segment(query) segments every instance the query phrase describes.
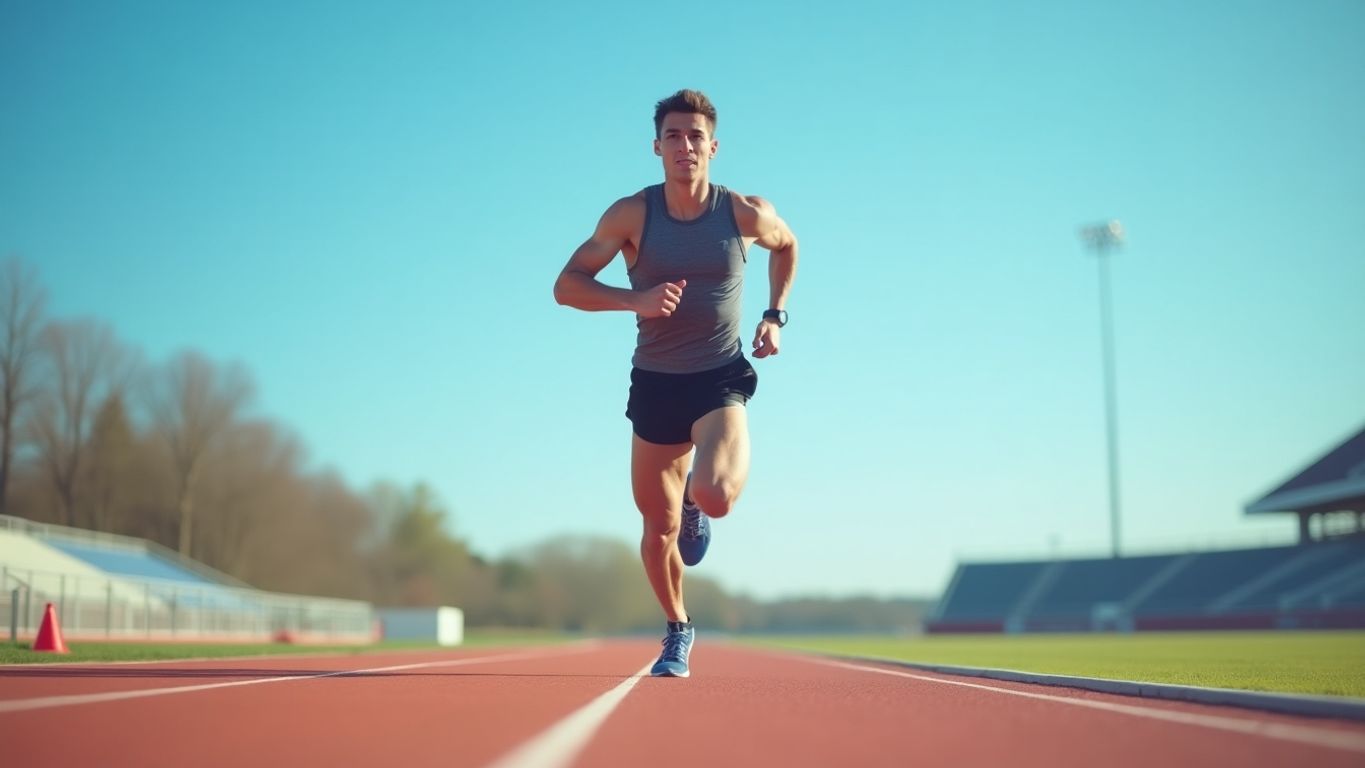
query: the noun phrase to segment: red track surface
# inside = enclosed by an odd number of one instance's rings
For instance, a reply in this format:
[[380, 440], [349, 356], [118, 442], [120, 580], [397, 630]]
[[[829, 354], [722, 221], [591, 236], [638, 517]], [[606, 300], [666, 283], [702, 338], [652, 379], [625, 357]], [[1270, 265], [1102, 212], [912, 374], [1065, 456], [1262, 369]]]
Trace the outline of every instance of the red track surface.
[[[519, 762], [518, 766], [801, 766], [928, 765], [1051, 766], [1365, 766], [1365, 724], [1272, 715], [1238, 709], [1176, 704], [1045, 687], [928, 674], [863, 664], [838, 665], [810, 657], [772, 653], [716, 643], [702, 636], [693, 654], [691, 679], [643, 679], [622, 686], [656, 654], [657, 645], [647, 641], [546, 648], [108, 665], [0, 667], [0, 755], [5, 766], [167, 766], [312, 765], [485, 766], [521, 748], [604, 693], [625, 691], [614, 708], [598, 707], [606, 718], [597, 729], [579, 729], [588, 742], [571, 762]], [[90, 700], [90, 695], [181, 688], [190, 690], [138, 697]]]

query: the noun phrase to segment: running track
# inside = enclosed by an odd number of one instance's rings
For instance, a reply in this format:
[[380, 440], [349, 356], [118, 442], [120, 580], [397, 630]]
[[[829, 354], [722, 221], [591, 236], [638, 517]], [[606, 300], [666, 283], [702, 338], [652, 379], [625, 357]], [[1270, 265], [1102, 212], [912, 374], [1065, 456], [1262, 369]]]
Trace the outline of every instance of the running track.
[[446, 652], [189, 661], [148, 664], [0, 666], [0, 763], [18, 768], [46, 766], [351, 766], [355, 765], [529, 768], [580, 766], [747, 766], [1139, 766], [1146, 768], [1173, 766], [1365, 766], [1365, 723], [1304, 718], [925, 673], [888, 666], [763, 651], [698, 638], [690, 680], [641, 677], [659, 647], [650, 641], [615, 641], [523, 649], [464, 649]]

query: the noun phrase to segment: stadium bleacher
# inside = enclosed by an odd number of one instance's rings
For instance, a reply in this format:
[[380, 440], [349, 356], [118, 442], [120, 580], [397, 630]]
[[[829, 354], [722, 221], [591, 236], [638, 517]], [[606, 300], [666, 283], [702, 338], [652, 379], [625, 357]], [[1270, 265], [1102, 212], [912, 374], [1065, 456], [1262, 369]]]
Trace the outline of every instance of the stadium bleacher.
[[1307, 588], [1352, 562], [1359, 553], [1346, 542], [1329, 542], [1317, 547], [1306, 548], [1285, 559], [1281, 564], [1249, 582], [1243, 589], [1226, 595], [1211, 607], [1217, 613], [1238, 613], [1279, 610], [1282, 596]]
[[1297, 547], [1276, 547], [1272, 548], [1200, 553], [1181, 572], [1132, 608], [1137, 616], [1162, 616], [1198, 614], [1210, 610], [1214, 602], [1228, 593], [1265, 572], [1277, 567], [1297, 554]]
[[1061, 561], [1055, 578], [1049, 588], [1041, 592], [1027, 614], [1014, 617], [1014, 625], [1022, 624], [1034, 631], [1069, 631], [1090, 629], [1097, 613], [1103, 614], [1105, 607], [1123, 603], [1168, 565], [1169, 558], [1157, 556], [1128, 558], [1115, 561], [1104, 559]]
[[162, 578], [169, 581], [182, 581], [188, 584], [215, 584], [217, 583], [146, 551], [120, 551], [88, 546], [55, 537], [49, 537], [43, 541], [50, 546], [105, 572], [138, 578]]
[[45, 603], [54, 603], [67, 636], [109, 639], [223, 639], [265, 641], [285, 634], [292, 639], [306, 637], [316, 642], [351, 641], [368, 642], [374, 638], [374, 608], [368, 602], [263, 592], [149, 541], [0, 516], [0, 614], [8, 617], [12, 636], [31, 637], [37, 630]]
[[[1314, 628], [1365, 627], [1365, 427], [1244, 508], [1247, 515], [1292, 515], [1298, 518], [1299, 545], [1130, 557], [959, 564], [926, 629], [931, 632], [1093, 631], [1151, 629]], [[1322, 521], [1314, 538], [1314, 520]], [[1329, 521], [1337, 528], [1329, 534]]]
[[1365, 583], [1358, 583], [1357, 585], [1340, 593], [1336, 597], [1336, 604], [1345, 607], [1356, 607], [1365, 608]]
[[[0, 528], [0, 568], [4, 575], [1, 592], [19, 585], [31, 586], [46, 581], [49, 591], [66, 592], [76, 596], [88, 595], [102, 598], [112, 594], [120, 599], [140, 599], [145, 597], [144, 590], [130, 581], [114, 578], [84, 560], [55, 549], [32, 537]], [[51, 579], [48, 574], [60, 574], [66, 578]]]
[[1040, 574], [1047, 563], [1002, 563], [998, 564], [984, 564], [971, 569], [959, 569], [949, 590], [960, 597], [957, 601], [945, 605], [944, 620], [969, 627], [978, 622], [983, 622], [988, 625], [996, 620], [1003, 621], [1003, 616], [1020, 598], [1025, 590]]
[[104, 548], [88, 545], [57, 537], [48, 537], [43, 540], [50, 546], [107, 573], [143, 579], [157, 579], [204, 585], [217, 585], [218, 583], [145, 550], [140, 551]]
[[928, 625], [929, 632], [1012, 631], [1028, 632], [1139, 629], [1365, 627], [1365, 535], [1293, 546], [1136, 557], [1000, 563], [961, 564]]
[[173, 555], [160, 555], [144, 541], [132, 546], [121, 540], [82, 539], [63, 534], [50, 532], [38, 538], [46, 545], [87, 565], [101, 573], [143, 584], [146, 593], [180, 609], [231, 611], [250, 611], [257, 604], [234, 586], [239, 582], [200, 564], [193, 568], [172, 559]]

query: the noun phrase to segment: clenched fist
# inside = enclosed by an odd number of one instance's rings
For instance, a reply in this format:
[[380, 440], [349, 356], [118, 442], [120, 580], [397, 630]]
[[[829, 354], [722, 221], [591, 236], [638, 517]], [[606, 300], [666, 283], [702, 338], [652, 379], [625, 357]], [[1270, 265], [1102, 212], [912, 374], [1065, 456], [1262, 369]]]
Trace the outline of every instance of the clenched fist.
[[636, 313], [640, 316], [646, 318], [669, 317], [680, 303], [683, 291], [687, 283], [685, 279], [676, 283], [668, 282], [662, 283], [644, 291], [637, 293], [637, 302]]

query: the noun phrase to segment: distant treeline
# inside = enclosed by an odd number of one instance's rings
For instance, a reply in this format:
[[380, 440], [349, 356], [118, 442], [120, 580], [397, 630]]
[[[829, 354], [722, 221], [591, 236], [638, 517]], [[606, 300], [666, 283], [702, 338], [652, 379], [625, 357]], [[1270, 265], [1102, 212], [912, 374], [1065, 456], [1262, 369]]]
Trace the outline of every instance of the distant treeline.
[[[615, 632], [657, 628], [662, 616], [644, 577], [635, 547], [613, 539], [556, 539], [492, 561], [455, 534], [440, 500], [423, 484], [405, 489], [385, 482], [359, 492], [334, 473], [307, 471], [302, 446], [286, 427], [248, 415], [254, 390], [246, 370], [187, 351], [161, 362], [149, 362], [101, 321], [48, 318], [44, 290], [35, 270], [16, 259], [0, 264], [0, 514], [153, 540], [264, 590], [361, 599], [385, 606], [457, 605], [464, 610], [468, 624]], [[728, 592], [712, 579], [688, 577], [688, 611], [707, 626], [735, 631], [916, 631], [926, 606], [922, 600], [820, 599], [762, 602]]]

